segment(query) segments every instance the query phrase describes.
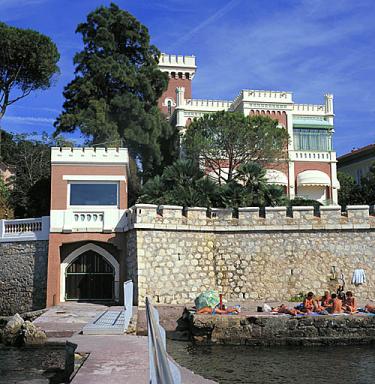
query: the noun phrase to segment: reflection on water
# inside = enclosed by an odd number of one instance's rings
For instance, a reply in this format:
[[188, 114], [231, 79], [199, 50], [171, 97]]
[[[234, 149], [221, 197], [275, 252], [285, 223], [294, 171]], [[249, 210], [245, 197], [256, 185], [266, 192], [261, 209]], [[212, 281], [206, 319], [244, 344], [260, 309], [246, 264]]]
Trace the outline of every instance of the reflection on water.
[[375, 384], [375, 346], [305, 347], [257, 347], [223, 346], [193, 346], [188, 343], [168, 340], [168, 352], [178, 363], [207, 378], [222, 383], [252, 383], [256, 384], [273, 383], [285, 383], [298, 382], [304, 384], [316, 383], [347, 384]]

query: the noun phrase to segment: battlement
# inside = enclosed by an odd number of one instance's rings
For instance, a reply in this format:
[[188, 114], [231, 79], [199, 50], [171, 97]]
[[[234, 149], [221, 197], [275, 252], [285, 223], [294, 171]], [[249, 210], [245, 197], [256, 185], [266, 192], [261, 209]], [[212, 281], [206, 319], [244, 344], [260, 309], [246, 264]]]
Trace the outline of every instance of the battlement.
[[355, 206], [347, 206], [346, 212], [342, 213], [340, 206], [321, 206], [317, 212], [312, 206], [277, 207], [267, 207], [263, 209], [256, 207], [245, 207], [235, 210], [228, 208], [211, 208], [197, 207], [183, 208], [182, 206], [138, 204], [129, 209], [126, 213], [126, 220], [125, 230], [132, 229], [158, 229], [190, 231], [189, 230], [208, 232], [208, 231], [273, 231], [285, 230], [289, 231], [298, 230], [332, 230], [375, 229], [374, 206], [361, 205]]
[[316, 114], [321, 115], [326, 113], [326, 110], [325, 105], [315, 104], [294, 104], [293, 107], [293, 111], [294, 113], [309, 114]]
[[128, 148], [107, 148], [85, 147], [51, 147], [51, 163], [56, 164], [60, 163], [65, 164], [83, 163], [120, 164], [129, 164], [128, 152]]
[[282, 106], [286, 105], [290, 105], [293, 103], [292, 94], [291, 92], [280, 91], [264, 90], [249, 90], [241, 90], [237, 97], [234, 100], [231, 107], [231, 110], [235, 110], [239, 107], [241, 103], [263, 103], [282, 104]]
[[196, 68], [196, 65], [195, 56], [189, 56], [177, 55], [162, 53], [159, 60], [159, 66], [168, 67], [175, 67], [177, 66], [183, 68]]
[[291, 103], [293, 102], [292, 97], [292, 93], [290, 92], [281, 91], [263, 90], [242, 90], [242, 99], [245, 101], [251, 101], [276, 102]]
[[191, 56], [173, 55], [162, 53], [159, 59], [159, 64], [158, 64], [160, 71], [168, 73], [169, 77], [188, 79], [192, 79], [195, 74], [197, 66], [196, 65], [195, 56]]

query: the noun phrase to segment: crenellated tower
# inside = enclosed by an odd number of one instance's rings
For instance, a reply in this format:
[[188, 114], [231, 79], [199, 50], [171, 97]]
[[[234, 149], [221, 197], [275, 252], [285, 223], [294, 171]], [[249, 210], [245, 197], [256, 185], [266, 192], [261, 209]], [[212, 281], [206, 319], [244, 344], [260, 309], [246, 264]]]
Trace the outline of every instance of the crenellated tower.
[[162, 53], [159, 62], [159, 69], [163, 72], [167, 72], [169, 79], [168, 87], [159, 100], [158, 106], [162, 112], [169, 117], [172, 115], [177, 104], [176, 95], [176, 89], [182, 87], [185, 89], [184, 97], [188, 99], [192, 99], [192, 89], [191, 82], [196, 72], [196, 68], [195, 56], [170, 55], [168, 54]]

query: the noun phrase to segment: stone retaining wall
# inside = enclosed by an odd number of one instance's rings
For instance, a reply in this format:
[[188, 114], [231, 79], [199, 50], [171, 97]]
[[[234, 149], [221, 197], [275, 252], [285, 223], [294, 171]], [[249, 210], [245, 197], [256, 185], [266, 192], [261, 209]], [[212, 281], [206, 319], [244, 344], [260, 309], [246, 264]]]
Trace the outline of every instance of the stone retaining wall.
[[257, 345], [329, 345], [366, 344], [375, 343], [375, 316], [321, 316], [317, 317], [309, 316], [292, 318], [275, 316], [271, 317], [220, 316], [202, 315], [192, 315], [189, 322], [191, 336], [194, 342], [198, 344]]
[[24, 241], [20, 242], [4, 242], [0, 244], [0, 315], [11, 315], [17, 312], [21, 313], [42, 308], [46, 306], [47, 263], [48, 255], [48, 241]]
[[[201, 208], [191, 208], [183, 212], [181, 207], [138, 205], [132, 209], [128, 223], [128, 259], [138, 261], [133, 264], [132, 277], [138, 286], [138, 300], [140, 305], [148, 294], [155, 303], [178, 304], [191, 303], [199, 292], [209, 289], [217, 289], [228, 299], [237, 301], [249, 299], [271, 301], [284, 301], [301, 292], [312, 290], [321, 295], [325, 289], [335, 289], [340, 282], [337, 278], [343, 273], [346, 280], [346, 289], [353, 290], [357, 297], [364, 300], [375, 298], [375, 217], [369, 214], [369, 206], [349, 207], [347, 214], [343, 215], [339, 207], [321, 207], [320, 214], [315, 217], [313, 207], [293, 207], [291, 217], [285, 207], [266, 208], [265, 217], [260, 216], [258, 208], [242, 208], [234, 218], [232, 210], [208, 210]], [[367, 283], [357, 286], [351, 284], [352, 273], [358, 268], [365, 269]]]

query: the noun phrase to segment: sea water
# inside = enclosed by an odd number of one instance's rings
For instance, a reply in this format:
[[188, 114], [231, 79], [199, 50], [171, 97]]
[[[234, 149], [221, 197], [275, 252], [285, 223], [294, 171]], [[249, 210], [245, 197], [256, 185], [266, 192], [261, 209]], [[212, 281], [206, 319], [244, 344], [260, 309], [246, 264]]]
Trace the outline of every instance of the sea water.
[[44, 384], [55, 384], [65, 382], [64, 378], [65, 374], [64, 370], [65, 360], [65, 345], [57, 346], [23, 347], [24, 348], [8, 347], [0, 344], [0, 384], [27, 383]]
[[370, 345], [352, 346], [288, 347], [268, 347], [214, 346], [194, 346], [189, 343], [168, 340], [167, 348], [170, 355], [181, 365], [208, 379], [211, 379], [219, 383], [248, 383], [258, 384], [279, 383], [293, 383], [311, 384], [315, 383], [346, 384], [375, 384], [375, 347]]

